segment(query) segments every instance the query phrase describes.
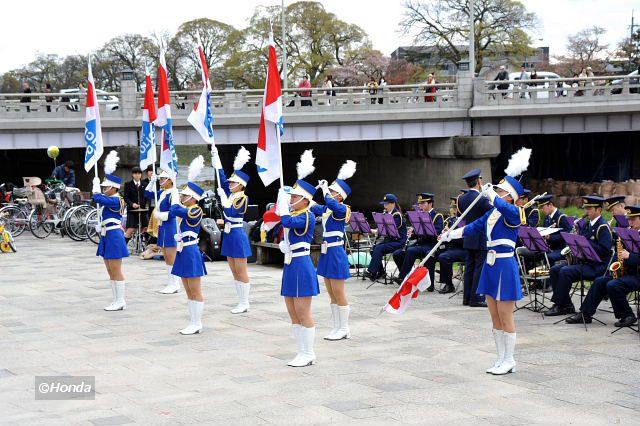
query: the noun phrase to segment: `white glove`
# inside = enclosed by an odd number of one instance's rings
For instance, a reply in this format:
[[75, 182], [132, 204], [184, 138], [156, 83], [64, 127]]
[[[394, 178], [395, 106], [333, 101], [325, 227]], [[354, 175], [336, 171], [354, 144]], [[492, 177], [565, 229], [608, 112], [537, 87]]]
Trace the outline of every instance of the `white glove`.
[[100, 179], [98, 177], [94, 177], [92, 181], [92, 192], [93, 194], [97, 194], [101, 193]]
[[320, 180], [319, 182], [318, 180], [319, 188], [321, 189], [324, 196], [330, 195], [329, 187], [328, 186], [328, 182], [325, 180]]
[[286, 193], [284, 189], [280, 189], [279, 192], [277, 201], [276, 214], [281, 217], [285, 216], [290, 214], [290, 210], [289, 206], [290, 200], [290, 194]]
[[217, 193], [220, 198], [221, 203], [223, 207], [223, 208], [227, 208], [231, 207], [231, 202], [229, 198], [223, 188], [219, 187], [218, 189], [217, 187]]
[[448, 232], [443, 234], [441, 238], [442, 241], [448, 242], [454, 239], [458, 239], [463, 237], [463, 233], [464, 227], [461, 227]]
[[482, 195], [483, 195], [489, 199], [492, 204], [493, 204], [494, 200], [497, 196], [497, 194], [494, 189], [492, 184], [488, 183], [482, 186]]
[[217, 170], [221, 170], [222, 166], [218, 151], [215, 145], [212, 149], [212, 156], [211, 161], [212, 167]]
[[163, 222], [168, 220], [168, 212], [160, 212], [158, 209], [154, 210], [154, 217], [159, 221]]
[[170, 191], [170, 201], [171, 205], [181, 204], [180, 203], [180, 197], [178, 189], [175, 187], [173, 187]]
[[284, 240], [279, 243], [279, 248], [282, 253], [285, 254], [289, 252], [290, 252], [290, 248], [289, 244], [285, 241]]
[[149, 180], [149, 182], [147, 186], [146, 185], [145, 190], [150, 192], [154, 192], [155, 186], [156, 188], [157, 177], [154, 173]]
[[102, 227], [100, 223], [99, 223], [95, 225], [95, 229], [98, 234], [101, 234]]

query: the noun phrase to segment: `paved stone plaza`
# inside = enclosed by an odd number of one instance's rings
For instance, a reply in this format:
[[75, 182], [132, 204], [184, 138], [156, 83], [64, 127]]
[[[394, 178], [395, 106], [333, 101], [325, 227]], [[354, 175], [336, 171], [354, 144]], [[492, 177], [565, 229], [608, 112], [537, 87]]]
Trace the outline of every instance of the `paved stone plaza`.
[[[609, 326], [591, 325], [587, 333], [579, 326], [559, 325], [528, 311], [517, 312], [519, 373], [496, 378], [483, 372], [493, 362], [494, 353], [489, 316], [485, 310], [462, 307], [460, 299], [431, 293], [419, 299], [405, 316], [378, 315], [380, 309], [395, 287], [376, 285], [367, 290], [364, 282], [355, 279], [348, 282], [352, 311], [352, 340], [334, 343], [320, 339], [328, 330], [330, 312], [325, 292], [313, 301], [319, 336], [316, 346], [318, 365], [297, 370], [286, 366], [295, 348], [285, 307], [279, 293], [280, 268], [250, 265], [253, 284], [251, 313], [239, 316], [228, 313], [236, 301], [226, 262], [209, 263], [204, 289], [206, 299], [203, 335], [182, 336], [177, 333], [187, 322], [185, 294], [165, 296], [155, 293], [165, 279], [162, 263], [129, 258], [125, 264], [128, 310], [109, 314], [101, 309], [111, 298], [103, 266], [92, 243], [77, 243], [55, 236], [43, 241], [24, 235], [18, 238], [18, 254], [0, 256], [0, 414], [0, 424], [77, 424], [110, 425], [136, 423], [145, 424], [301, 424], [340, 423], [379, 424], [410, 423], [459, 425], [474, 424], [575, 424], [579, 425], [640, 424], [640, 339], [627, 329], [610, 336], [614, 316], [605, 312], [599, 315]], [[95, 375], [96, 396], [94, 401], [34, 401], [34, 377], [38, 375]]]

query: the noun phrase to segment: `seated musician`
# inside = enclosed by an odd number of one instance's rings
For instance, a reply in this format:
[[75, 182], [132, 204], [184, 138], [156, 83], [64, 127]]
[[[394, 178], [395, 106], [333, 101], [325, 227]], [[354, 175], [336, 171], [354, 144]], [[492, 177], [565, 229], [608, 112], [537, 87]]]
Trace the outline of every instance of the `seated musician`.
[[570, 295], [572, 284], [581, 280], [592, 280], [604, 274], [610, 257], [612, 244], [612, 236], [611, 231], [605, 219], [601, 217], [604, 199], [596, 195], [583, 197], [583, 206], [587, 216], [583, 225], [579, 227], [578, 234], [584, 236], [589, 242], [591, 246], [600, 258], [601, 262], [594, 262], [588, 261], [577, 264], [570, 264], [562, 263], [552, 267], [550, 273], [550, 280], [553, 291], [551, 300], [554, 304], [549, 310], [545, 312], [545, 316], [555, 316], [571, 314], [576, 312]]
[[[440, 274], [439, 272], [440, 281], [444, 285], [437, 291], [441, 294], [451, 293], [455, 292], [455, 288], [453, 284], [453, 264], [457, 262], [465, 262], [467, 257], [467, 252], [463, 248], [463, 239], [456, 239], [445, 243], [447, 248], [438, 254], [437, 260], [440, 266]], [[450, 211], [450, 216], [445, 219], [445, 227], [443, 231], [450, 229], [457, 219], [459, 213], [457, 203], [457, 196], [455, 197], [450, 197], [451, 202]], [[466, 193], [466, 188], [460, 191]]]
[[[627, 296], [630, 292], [640, 290], [640, 275], [638, 269], [640, 265], [640, 255], [636, 253], [629, 253], [619, 242], [616, 259], [623, 261], [617, 276], [612, 277], [609, 270], [606, 275], [595, 280], [589, 290], [582, 304], [580, 312], [571, 317], [567, 318], [566, 323], [573, 324], [591, 323], [597, 308], [601, 301], [608, 295], [616, 318], [620, 321], [615, 323], [615, 327], [625, 327], [634, 325], [637, 321], [636, 316], [630, 307]], [[640, 231], [640, 206], [629, 206], [626, 210], [631, 229]]]
[[[530, 227], [537, 227], [539, 222], [540, 217], [540, 213], [538, 207], [537, 209], [535, 204], [525, 208], [526, 225]], [[529, 202], [530, 198], [531, 190], [525, 188], [523, 197], [519, 198], [516, 203], [517, 206], [523, 206]]]
[[399, 238], [394, 238], [387, 236], [384, 237], [383, 241], [374, 245], [369, 266], [363, 275], [373, 281], [381, 277], [383, 272], [383, 257], [403, 247], [407, 239], [407, 226], [402, 214], [402, 210], [396, 195], [392, 194], [386, 194], [380, 203], [384, 208], [383, 213], [392, 215], [399, 233]]
[[[436, 231], [436, 236], [410, 236], [410, 238], [416, 242], [412, 245], [406, 246], [393, 252], [393, 258], [399, 270], [399, 274], [395, 281], [400, 284], [413, 267], [416, 260], [424, 258], [435, 245], [437, 242], [437, 235], [440, 235], [444, 227], [444, 217], [433, 208], [434, 200], [434, 194], [428, 193], [417, 194], [418, 209], [423, 212], [428, 213]], [[433, 255], [426, 263], [430, 277], [430, 285], [426, 290], [430, 292], [434, 291], [436, 255]]]
[[567, 219], [566, 214], [562, 213], [555, 205], [553, 199], [553, 195], [546, 195], [538, 198], [538, 207], [545, 216], [542, 226], [548, 228], [559, 228], [559, 231], [544, 237], [551, 250], [547, 255], [550, 265], [552, 266], [558, 261], [563, 260], [562, 250], [566, 245], [561, 235], [561, 232], [571, 232], [572, 228]]
[[[612, 214], [612, 216], [624, 216], [626, 213], [625, 202], [625, 198], [624, 194], [619, 196], [613, 196], [606, 199], [604, 206], [606, 210]], [[610, 228], [620, 227], [620, 224], [617, 223], [617, 218], [613, 217], [609, 222]]]

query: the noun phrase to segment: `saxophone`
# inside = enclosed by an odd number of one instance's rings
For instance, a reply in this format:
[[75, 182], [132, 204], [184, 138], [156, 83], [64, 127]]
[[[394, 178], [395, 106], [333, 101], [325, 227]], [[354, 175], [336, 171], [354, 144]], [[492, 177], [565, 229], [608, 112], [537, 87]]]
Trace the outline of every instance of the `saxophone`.
[[621, 258], [621, 252], [625, 249], [619, 237], [616, 244], [616, 250], [618, 261], [614, 262], [610, 265], [609, 270], [611, 274], [613, 279], [618, 279], [624, 275], [625, 271], [624, 262]]

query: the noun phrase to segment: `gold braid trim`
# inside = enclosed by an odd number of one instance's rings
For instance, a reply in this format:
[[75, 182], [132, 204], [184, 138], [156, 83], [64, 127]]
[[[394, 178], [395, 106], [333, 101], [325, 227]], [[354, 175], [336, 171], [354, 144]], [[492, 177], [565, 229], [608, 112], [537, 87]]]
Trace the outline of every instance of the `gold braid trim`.
[[124, 215], [126, 208], [126, 203], [122, 197], [121, 198], [120, 194], [115, 194], [119, 199], [120, 204], [119, 208], [115, 209], [110, 207], [109, 210], [115, 213], [119, 213], [120, 215]]
[[235, 209], [239, 210], [242, 205], [245, 204], [245, 208], [243, 214], [246, 212], [248, 202], [247, 204], [248, 197], [243, 193], [238, 193], [242, 195], [238, 195], [234, 200], [232, 204]]
[[[197, 205], [192, 205], [187, 208], [188, 212], [187, 213], [187, 224], [192, 227], [196, 227], [200, 225], [202, 219], [203, 213], [202, 209]], [[194, 219], [198, 219], [196, 223], [192, 224], [190, 220], [196, 220]]]
[[392, 216], [399, 215], [400, 219], [400, 225], [399, 223], [398, 228], [403, 226], [403, 214], [398, 211], [396, 211], [392, 213]]
[[291, 215], [301, 215], [304, 213], [306, 216], [306, 220], [305, 229], [302, 233], [298, 233], [297, 229], [293, 229], [294, 234], [298, 236], [303, 236], [308, 232], [310, 223], [309, 217], [309, 213], [308, 208], [304, 210], [298, 211]]
[[348, 222], [350, 218], [351, 214], [351, 208], [349, 205], [345, 205], [347, 208], [347, 210], [344, 218], [340, 219], [341, 218], [336, 218], [333, 211], [331, 211], [331, 216], [334, 220], [339, 221], [343, 221]]

